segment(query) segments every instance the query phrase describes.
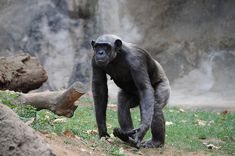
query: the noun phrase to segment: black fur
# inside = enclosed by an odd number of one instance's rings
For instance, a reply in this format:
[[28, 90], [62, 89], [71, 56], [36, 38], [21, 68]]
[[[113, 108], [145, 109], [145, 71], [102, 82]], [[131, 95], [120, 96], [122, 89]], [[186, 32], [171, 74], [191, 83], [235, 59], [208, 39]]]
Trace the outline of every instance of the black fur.
[[[123, 140], [138, 148], [141, 146], [149, 148], [163, 146], [165, 139], [165, 121], [162, 109], [167, 103], [170, 93], [170, 88], [168, 79], [160, 64], [155, 60], [144, 50], [133, 44], [122, 41], [119, 37], [112, 35], [103, 35], [91, 43], [94, 50], [94, 55], [92, 61], [93, 72], [92, 83], [92, 89], [95, 105], [96, 119], [100, 138], [109, 136], [107, 132], [106, 123], [106, 113], [108, 94], [106, 73], [109, 75], [120, 89], [118, 96], [118, 120], [121, 128], [115, 128], [113, 134]], [[129, 109], [138, 106], [140, 106], [141, 120], [139, 128], [134, 129]], [[143, 138], [150, 127], [152, 134], [152, 139], [141, 144]]]

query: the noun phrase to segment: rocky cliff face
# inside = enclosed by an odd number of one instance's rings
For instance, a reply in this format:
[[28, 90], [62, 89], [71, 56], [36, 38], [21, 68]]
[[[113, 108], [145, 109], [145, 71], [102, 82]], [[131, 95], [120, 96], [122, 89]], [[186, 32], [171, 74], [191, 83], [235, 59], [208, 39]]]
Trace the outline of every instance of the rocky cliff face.
[[177, 0], [173, 1], [169, 0], [150, 0], [146, 1], [136, 0], [119, 0], [115, 1], [99, 0], [17, 0], [2, 0], [0, 3], [0, 55], [10, 55], [21, 52], [27, 52], [38, 57], [48, 73], [49, 82], [43, 87], [49, 89], [60, 89], [77, 80], [88, 83], [90, 76], [90, 58], [92, 54], [89, 43], [92, 38], [104, 33], [113, 33], [121, 36], [124, 40], [136, 43], [149, 50], [154, 57], [162, 64], [171, 82], [173, 90], [173, 95], [172, 99], [176, 103], [186, 103], [195, 102], [195, 98], [198, 103], [212, 103], [215, 101], [232, 103], [235, 84], [235, 12], [235, 2], [230, 0]]
[[[77, 62], [79, 62], [78, 71], [79, 69], [79, 79], [83, 82], [88, 82], [90, 73], [90, 65], [88, 60], [91, 56], [89, 45], [89, 41], [94, 29], [90, 23], [94, 12], [93, 6], [96, 6], [94, 1], [85, 4], [83, 3], [74, 3], [77, 1], [53, 0], [5, 0], [0, 2], [0, 24], [0, 55], [6, 56], [7, 55], [12, 55], [17, 53], [26, 52], [38, 57], [48, 73], [49, 77], [48, 82], [44, 87], [44, 88], [53, 90], [67, 87], [74, 67]], [[73, 78], [73, 82], [77, 79]]]
[[157, 60], [163, 65], [172, 83], [173, 92], [172, 101], [180, 103], [228, 103], [232, 104], [233, 103], [231, 98], [234, 93], [235, 81], [234, 79], [235, 75], [235, 22], [235, 2], [227, 0], [223, 1], [219, 0], [210, 0], [206, 1], [200, 0], [179, 0], [173, 1], [167, 0], [163, 1], [159, 0], [154, 0], [147, 3], [142, 1], [128, 0], [123, 7], [126, 7], [136, 26], [139, 32], [138, 36], [141, 36], [140, 43], [154, 55]]

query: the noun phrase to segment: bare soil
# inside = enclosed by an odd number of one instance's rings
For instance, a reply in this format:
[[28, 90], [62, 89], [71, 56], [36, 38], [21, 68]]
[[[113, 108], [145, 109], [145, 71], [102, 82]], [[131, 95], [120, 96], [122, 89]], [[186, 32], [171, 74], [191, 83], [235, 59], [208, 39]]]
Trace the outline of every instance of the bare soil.
[[58, 156], [75, 156], [98, 155], [96, 156], [107, 155], [103, 152], [98, 151], [94, 151], [86, 145], [83, 142], [79, 137], [73, 137], [59, 136], [55, 134], [45, 134], [39, 133], [40, 136], [42, 136], [52, 149], [54, 153]]
[[[106, 153], [100, 149], [99, 148], [93, 149], [87, 144], [82, 141], [79, 137], [75, 136], [69, 136], [71, 137], [65, 136], [58, 136], [55, 134], [44, 134], [40, 133], [40, 134], [46, 141], [52, 149], [54, 153], [58, 156], [101, 156], [110, 155]], [[190, 152], [176, 149], [166, 144], [164, 148], [156, 149], [141, 149], [137, 151], [131, 147], [129, 148], [123, 148], [125, 155], [130, 156], [138, 155], [149, 156], [155, 156], [159, 155], [164, 156], [174, 155], [185, 156], [201, 156], [208, 155], [207, 153], [199, 152]]]

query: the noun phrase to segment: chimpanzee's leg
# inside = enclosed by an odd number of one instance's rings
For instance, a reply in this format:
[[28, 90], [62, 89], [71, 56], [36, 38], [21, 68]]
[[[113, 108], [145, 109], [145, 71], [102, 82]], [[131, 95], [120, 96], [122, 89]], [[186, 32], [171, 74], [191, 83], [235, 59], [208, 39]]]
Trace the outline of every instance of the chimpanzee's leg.
[[120, 127], [121, 128], [115, 128], [113, 134], [118, 137], [125, 142], [129, 140], [129, 136], [127, 135], [125, 135], [125, 133], [133, 129], [133, 125], [131, 116], [130, 109], [131, 108], [138, 105], [139, 101], [138, 102], [138, 97], [134, 95], [131, 95], [122, 90], [121, 90], [118, 95], [118, 119]]
[[152, 120], [151, 127], [152, 139], [151, 139], [147, 141], [143, 144], [143, 147], [150, 148], [157, 148], [163, 146], [165, 141], [165, 121], [162, 109], [167, 104], [170, 94], [170, 90], [169, 83], [167, 82], [162, 82], [156, 86], [155, 91], [155, 98], [154, 111], [154, 115]]

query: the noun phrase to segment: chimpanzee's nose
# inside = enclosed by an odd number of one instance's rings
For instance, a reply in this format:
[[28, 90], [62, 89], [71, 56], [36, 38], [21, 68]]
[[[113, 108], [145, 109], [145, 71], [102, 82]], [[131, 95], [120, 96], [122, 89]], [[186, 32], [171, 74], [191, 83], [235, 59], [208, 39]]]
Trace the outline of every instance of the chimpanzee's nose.
[[98, 55], [104, 55], [104, 51], [100, 50], [102, 51], [98, 51]]

